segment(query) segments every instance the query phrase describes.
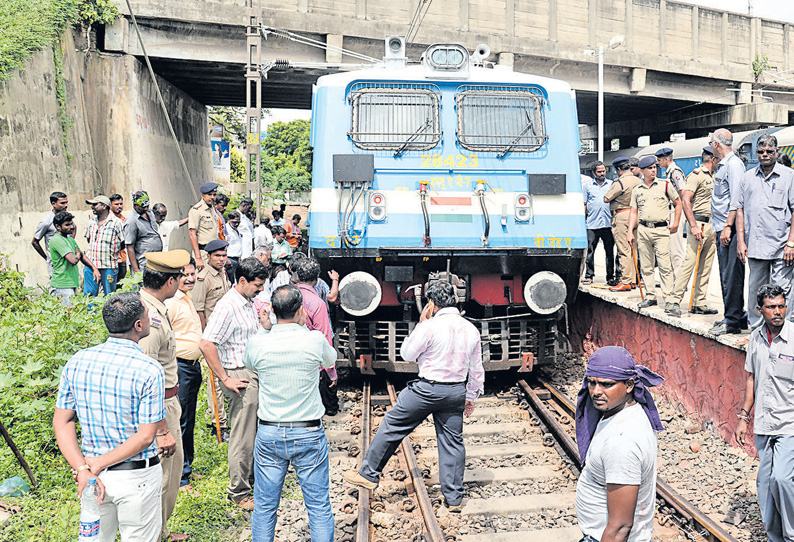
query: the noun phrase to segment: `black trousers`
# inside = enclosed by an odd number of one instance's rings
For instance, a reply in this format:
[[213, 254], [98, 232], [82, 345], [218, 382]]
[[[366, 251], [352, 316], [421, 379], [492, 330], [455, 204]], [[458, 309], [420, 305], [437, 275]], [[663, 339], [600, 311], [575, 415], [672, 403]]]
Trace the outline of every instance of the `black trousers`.
[[330, 388], [330, 384], [333, 383], [325, 370], [321, 370], [320, 373], [319, 389], [322, 402], [327, 414], [334, 414], [338, 412], [339, 408], [339, 403], [337, 395], [337, 387]]
[[[738, 259], [737, 248], [737, 238], [735, 230], [731, 230], [731, 238], [728, 246], [723, 246], [719, 241], [722, 230], [715, 232], [717, 239], [716, 247], [721, 281], [722, 294], [724, 305], [724, 321], [726, 325], [734, 327], [745, 327], [747, 322], [747, 314], [744, 309], [744, 297], [745, 265]], [[749, 302], [752, 303], [755, 295], [751, 293]]]
[[603, 242], [604, 248], [606, 255], [606, 281], [610, 281], [614, 279], [615, 275], [615, 269], [614, 240], [611, 227], [605, 227], [607, 228], [587, 229], [588, 241], [588, 250], [586, 260], [586, 266], [585, 277], [593, 279], [594, 275], [594, 255], [599, 239]]

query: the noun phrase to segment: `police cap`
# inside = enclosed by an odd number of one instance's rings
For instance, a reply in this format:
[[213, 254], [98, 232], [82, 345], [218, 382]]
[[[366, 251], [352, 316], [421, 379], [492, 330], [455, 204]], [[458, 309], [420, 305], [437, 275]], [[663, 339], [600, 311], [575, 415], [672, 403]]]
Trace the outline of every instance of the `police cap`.
[[190, 255], [186, 250], [180, 249], [177, 249], [166, 252], [149, 252], [144, 255], [147, 261], [146, 265], [149, 269], [165, 273], [179, 273], [183, 267], [189, 264], [190, 260]]
[[620, 156], [616, 158], [612, 161], [612, 165], [617, 168], [622, 168], [628, 165], [630, 161], [629, 158]]
[[654, 153], [656, 157], [661, 157], [672, 156], [673, 152], [673, 149], [668, 147], [664, 147], [664, 148], [659, 149]]
[[703, 152], [713, 156], [714, 154], [712, 147], [709, 145], [703, 147]]
[[638, 167], [642, 169], [648, 168], [657, 164], [656, 156], [645, 156], [639, 160]]
[[217, 189], [219, 185], [217, 183], [211, 182], [206, 182], [208, 183], [204, 183], [201, 187], [200, 190], [202, 194], [207, 194]]
[[207, 253], [211, 253], [220, 250], [225, 250], [229, 243], [223, 240], [216, 239], [211, 241], [207, 243], [204, 249]]
[[635, 157], [631, 157], [629, 160], [629, 166], [632, 167], [638, 167], [639, 159]]

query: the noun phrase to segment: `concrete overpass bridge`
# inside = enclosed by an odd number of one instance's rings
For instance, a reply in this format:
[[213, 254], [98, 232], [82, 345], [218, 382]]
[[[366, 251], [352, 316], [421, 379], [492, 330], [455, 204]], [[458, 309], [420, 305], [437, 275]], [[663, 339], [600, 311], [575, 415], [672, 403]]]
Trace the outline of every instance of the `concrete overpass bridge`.
[[[794, 75], [787, 81], [764, 74], [756, 81], [752, 61], [766, 56], [774, 73], [794, 69], [794, 33], [789, 23], [760, 19], [669, 0], [433, 0], [407, 56], [416, 60], [429, 43], [456, 42], [471, 48], [486, 42], [493, 52], [489, 60], [511, 65], [518, 71], [556, 77], [568, 81], [577, 91], [582, 138], [596, 137], [597, 60], [584, 51], [605, 45], [616, 35], [625, 35], [624, 44], [605, 56], [605, 138], [625, 138], [623, 146], [635, 145], [637, 135], [650, 134], [653, 141], [664, 141], [671, 133], [684, 132], [691, 138], [723, 124], [738, 130], [794, 122], [794, 93]], [[133, 0], [133, 6], [148, 53], [158, 74], [203, 104], [244, 106], [245, 102], [246, 9], [244, 0]], [[279, 2], [262, 1], [261, 22], [273, 28], [285, 29], [377, 58], [382, 57], [384, 36], [404, 33], [421, 0], [283, 0]], [[262, 61], [286, 60], [292, 63], [312, 63], [311, 67], [273, 67], [263, 85], [263, 107], [310, 108], [311, 86], [318, 76], [338, 70], [338, 63], [359, 61], [272, 36], [262, 46]], [[106, 28], [99, 47], [107, 51], [143, 55], [127, 16]], [[752, 91], [764, 87], [764, 97]]]

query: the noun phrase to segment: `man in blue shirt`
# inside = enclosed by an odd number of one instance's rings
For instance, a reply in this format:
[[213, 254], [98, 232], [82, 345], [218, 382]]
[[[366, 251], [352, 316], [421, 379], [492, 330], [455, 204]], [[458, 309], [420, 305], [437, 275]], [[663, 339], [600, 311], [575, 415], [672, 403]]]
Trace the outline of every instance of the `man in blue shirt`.
[[586, 266], [585, 277], [581, 283], [586, 284], [592, 283], [594, 276], [594, 255], [599, 239], [603, 244], [606, 255], [606, 281], [609, 286], [616, 286], [615, 273], [614, 240], [611, 225], [611, 214], [609, 205], [604, 198], [612, 184], [610, 180], [606, 179], [606, 168], [603, 162], [597, 161], [591, 166], [592, 180], [584, 184], [583, 189], [584, 203], [588, 240], [588, 251], [586, 259]]
[[[731, 203], [731, 209], [736, 211], [737, 254], [740, 260], [749, 265], [749, 299], [753, 299], [762, 285], [770, 283], [782, 286], [789, 304], [794, 297], [791, 291], [794, 272], [794, 231], [792, 227], [792, 212], [794, 208], [794, 171], [777, 163], [777, 138], [770, 133], [759, 136], [756, 146], [760, 165], [746, 172], [736, 198]], [[749, 316], [749, 323], [753, 330], [763, 323], [760, 312], [752, 311]]]
[[291, 463], [298, 477], [308, 515], [312, 542], [333, 542], [334, 522], [330, 501], [328, 442], [320, 420], [325, 411], [321, 399], [318, 384], [320, 369], [333, 367], [338, 356], [321, 331], [307, 329], [302, 293], [296, 286], [289, 284], [278, 287], [272, 294], [271, 305], [278, 322], [273, 326], [266, 309], [259, 317], [265, 330], [250, 340], [243, 355], [243, 365], [258, 374], [259, 381], [258, 428], [254, 452], [255, 458], [254, 510], [252, 520], [253, 540], [273, 542], [282, 486], [288, 468]]
[[715, 234], [724, 308], [724, 319], [709, 330], [714, 336], [729, 333], [738, 333], [747, 327], [747, 314], [744, 310], [744, 282], [745, 272], [744, 265], [738, 257], [738, 243], [735, 227], [736, 210], [731, 210], [732, 199], [737, 197], [745, 171], [744, 162], [732, 151], [733, 139], [731, 132], [723, 128], [715, 131], [712, 135], [710, 142], [715, 158], [719, 161], [715, 176], [712, 197], [712, 227]]
[[[79, 497], [91, 477], [96, 477], [99, 490], [100, 523], [98, 542], [113, 542], [119, 531], [122, 541], [158, 542], [161, 530], [161, 490], [162, 472], [158, 451], [164, 457], [172, 456], [176, 447], [175, 439], [167, 433], [157, 434], [157, 425], [165, 418], [164, 395], [164, 370], [160, 364], [143, 353], [137, 342], [150, 334], [150, 320], [147, 309], [137, 293], [121, 293], [110, 297], [102, 309], [102, 316], [110, 335], [105, 343], [77, 352], [67, 363], [61, 376], [53, 422], [53, 427], [60, 450], [76, 474]], [[81, 425], [81, 446], [77, 441], [76, 420]]]

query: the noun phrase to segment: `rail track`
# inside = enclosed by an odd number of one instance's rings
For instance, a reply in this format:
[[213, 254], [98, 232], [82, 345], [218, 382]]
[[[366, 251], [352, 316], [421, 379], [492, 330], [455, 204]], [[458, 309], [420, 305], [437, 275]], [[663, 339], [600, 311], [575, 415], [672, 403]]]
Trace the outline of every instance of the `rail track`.
[[[463, 482], [468, 486], [462, 514], [447, 513], [438, 484], [437, 457], [434, 428], [431, 421], [424, 422], [403, 444], [384, 470], [379, 487], [371, 491], [358, 488], [358, 501], [347, 503], [345, 512], [356, 515], [356, 534], [344, 540], [352, 542], [384, 542], [390, 540], [421, 542], [517, 542], [529, 539], [535, 542], [577, 542], [581, 537], [573, 507], [576, 481], [580, 466], [577, 448], [573, 439], [573, 405], [567, 397], [545, 380], [518, 381], [518, 395], [514, 391], [481, 397], [474, 413], [463, 425], [468, 460]], [[657, 482], [658, 523], [677, 529], [686, 539], [731, 542], [737, 541], [664, 482]], [[383, 414], [396, 400], [396, 391], [388, 380], [381, 395], [371, 393], [376, 381], [366, 380], [352, 432], [359, 441], [350, 443], [349, 455], [362, 459]]]

